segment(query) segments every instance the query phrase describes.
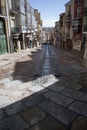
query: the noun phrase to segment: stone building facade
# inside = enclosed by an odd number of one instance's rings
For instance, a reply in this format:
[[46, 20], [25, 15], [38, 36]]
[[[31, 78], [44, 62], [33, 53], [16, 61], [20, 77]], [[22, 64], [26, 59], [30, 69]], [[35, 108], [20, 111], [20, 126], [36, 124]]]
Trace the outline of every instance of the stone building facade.
[[[20, 51], [21, 49], [26, 50], [24, 49], [29, 48], [29, 40], [30, 42], [29, 38], [31, 34], [33, 38], [34, 38], [36, 34], [35, 35], [36, 31], [37, 21], [35, 15], [34, 9], [30, 4], [29, 0], [0, 0], [0, 29], [1, 27], [0, 32], [0, 54], [6, 53], [8, 52], [10, 53], [16, 51]], [[39, 25], [42, 27], [42, 24]]]

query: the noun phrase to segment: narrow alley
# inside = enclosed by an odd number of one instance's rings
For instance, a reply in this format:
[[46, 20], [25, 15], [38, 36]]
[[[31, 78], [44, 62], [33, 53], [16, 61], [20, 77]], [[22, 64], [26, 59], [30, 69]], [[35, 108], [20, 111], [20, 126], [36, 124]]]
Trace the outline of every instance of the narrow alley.
[[41, 47], [33, 49], [28, 49], [24, 51], [18, 53], [14, 53], [5, 55], [5, 54], [0, 56], [0, 70], [0, 130], [87, 130], [87, 69], [84, 65], [82, 59], [80, 59], [71, 53], [67, 51], [60, 50], [50, 45], [46, 44]]

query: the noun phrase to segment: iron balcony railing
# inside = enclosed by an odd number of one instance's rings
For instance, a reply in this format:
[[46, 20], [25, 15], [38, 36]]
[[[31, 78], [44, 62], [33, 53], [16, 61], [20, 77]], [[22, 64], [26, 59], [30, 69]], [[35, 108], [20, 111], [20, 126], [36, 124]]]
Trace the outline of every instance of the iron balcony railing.
[[10, 10], [10, 12], [15, 13], [17, 12], [17, 9], [14, 5]]
[[82, 27], [82, 19], [74, 19], [73, 21], [72, 19], [72, 24], [73, 32], [79, 33], [81, 31]]
[[76, 26], [77, 27], [73, 27], [73, 32], [79, 33], [80, 32], [80, 28]]
[[82, 25], [82, 19], [76, 19], [72, 20], [72, 27], [76, 26], [74, 27], [78, 26], [81, 27]]
[[1, 15], [5, 16], [6, 14], [6, 7], [4, 6], [0, 6], [0, 15]]
[[11, 28], [11, 34], [17, 34], [21, 33], [21, 28], [16, 27], [12, 27], [14, 28]]

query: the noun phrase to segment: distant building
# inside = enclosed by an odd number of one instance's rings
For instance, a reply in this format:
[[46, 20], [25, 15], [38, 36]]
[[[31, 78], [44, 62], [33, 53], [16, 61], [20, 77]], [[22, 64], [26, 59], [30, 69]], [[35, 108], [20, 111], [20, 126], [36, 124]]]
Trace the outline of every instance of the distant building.
[[61, 40], [60, 27], [60, 21], [56, 21], [55, 23], [54, 34], [55, 38], [54, 42], [54, 46], [58, 46], [57, 47], [59, 46], [60, 48]]
[[60, 32], [60, 23], [61, 22], [57, 21], [56, 20], [55, 25], [56, 32]]
[[54, 35], [53, 37], [54, 33], [54, 28], [50, 27], [44, 27], [42, 30], [42, 39], [43, 43], [51, 43], [51, 45], [53, 41], [54, 43]]
[[54, 35], [55, 39], [54, 40], [54, 45], [58, 47], [59, 48], [60, 48], [64, 47], [65, 49], [65, 13], [61, 13], [60, 16], [59, 21], [57, 21], [55, 22]]
[[78, 50], [80, 51], [82, 48], [82, 35], [83, 21], [83, 16], [84, 2], [83, 0], [75, 0], [74, 5], [74, 19], [72, 21], [73, 35], [73, 49]]
[[42, 44], [45, 43], [46, 43], [46, 34], [45, 30], [42, 30]]
[[61, 13], [60, 16], [60, 36], [61, 34], [60, 43], [60, 47], [64, 47], [65, 49], [65, 13]]
[[74, 18], [74, 0], [71, 0], [65, 4], [65, 38], [66, 44], [66, 48], [72, 49], [73, 47], [73, 34], [72, 21]]
[[42, 21], [40, 12], [38, 12], [38, 9], [34, 9], [34, 13], [36, 20], [36, 33], [37, 39], [41, 44], [42, 38]]

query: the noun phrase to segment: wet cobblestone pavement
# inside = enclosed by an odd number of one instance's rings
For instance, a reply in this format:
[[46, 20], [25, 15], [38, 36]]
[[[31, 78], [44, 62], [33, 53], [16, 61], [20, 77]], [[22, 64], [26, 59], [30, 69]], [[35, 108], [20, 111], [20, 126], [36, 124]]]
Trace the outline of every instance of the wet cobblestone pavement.
[[[9, 55], [8, 60], [8, 62], [3, 62], [0, 66], [0, 78], [1, 76], [0, 83], [0, 130], [87, 130], [87, 68], [83, 67], [82, 61], [70, 54], [61, 50], [55, 48], [49, 45], [44, 45], [43, 48], [36, 49], [31, 51], [30, 50], [22, 52], [23, 53]], [[8, 58], [5, 56], [1, 56], [0, 59], [1, 61]]]

